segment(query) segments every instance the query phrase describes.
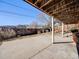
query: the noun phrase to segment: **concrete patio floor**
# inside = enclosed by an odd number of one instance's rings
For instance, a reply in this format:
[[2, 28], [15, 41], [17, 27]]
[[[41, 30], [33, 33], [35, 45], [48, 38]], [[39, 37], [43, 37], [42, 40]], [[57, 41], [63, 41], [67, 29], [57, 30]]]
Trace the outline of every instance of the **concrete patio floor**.
[[[17, 38], [17, 40], [10, 41], [6, 42], [2, 42], [4, 43], [0, 46], [0, 59], [78, 59], [77, 50], [76, 49], [76, 45], [73, 43], [64, 43], [56, 44], [52, 44], [51, 39], [52, 41], [52, 36], [51, 38], [52, 34], [50, 33], [45, 33], [43, 34], [34, 35], [30, 36], [26, 36], [19, 38]], [[67, 39], [68, 38], [69, 40], [69, 37], [65, 38]], [[61, 37], [59, 40], [62, 39]], [[70, 41], [72, 41], [71, 38]], [[56, 35], [55, 36], [57, 39]]]
[[66, 43], [68, 44], [53, 44], [49, 47], [35, 56], [29, 59], [78, 59], [76, 48], [74, 44]]

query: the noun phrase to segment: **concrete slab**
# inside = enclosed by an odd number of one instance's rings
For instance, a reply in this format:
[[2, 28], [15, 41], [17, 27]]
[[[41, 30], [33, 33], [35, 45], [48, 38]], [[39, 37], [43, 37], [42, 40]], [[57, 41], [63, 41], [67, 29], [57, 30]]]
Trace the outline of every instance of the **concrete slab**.
[[54, 44], [49, 47], [37, 55], [31, 58], [32, 59], [78, 59], [77, 51], [75, 45], [75, 44], [70, 43], [72, 44], [68, 43], [66, 44]]
[[[65, 43], [57, 44], [59, 43], [55, 44], [50, 44], [52, 43], [51, 40], [52, 40], [51, 33], [44, 33], [46, 34], [41, 34], [30, 36], [25, 36], [20, 38], [16, 38], [18, 39], [13, 41], [3, 42], [3, 43], [0, 47], [0, 59], [78, 59], [78, 57], [76, 47], [74, 43]], [[55, 40], [58, 41], [62, 41], [62, 39], [61, 35], [57, 36], [59, 35], [56, 36], [60, 37]], [[71, 42], [71, 39], [70, 40]]]
[[50, 44], [52, 39], [51, 34], [52, 33], [47, 33], [45, 34], [41, 34], [29, 36], [21, 37], [22, 38], [17, 38], [17, 40], [10, 41], [6, 42], [2, 42], [4, 43], [0, 46], [0, 59], [30, 59], [28, 58], [37, 53], [42, 49], [46, 47]]
[[72, 33], [67, 33], [63, 35], [63, 36], [62, 38], [62, 33], [58, 33], [54, 35], [54, 42], [73, 42], [73, 40]]
[[69, 33], [65, 34], [63, 38], [60, 33], [56, 34], [54, 36], [54, 42], [55, 44], [50, 45], [50, 46], [38, 54], [32, 57], [31, 59], [78, 59], [78, 56], [76, 48], [76, 44], [74, 43], [73, 42], [72, 36], [71, 35], [73, 34]]

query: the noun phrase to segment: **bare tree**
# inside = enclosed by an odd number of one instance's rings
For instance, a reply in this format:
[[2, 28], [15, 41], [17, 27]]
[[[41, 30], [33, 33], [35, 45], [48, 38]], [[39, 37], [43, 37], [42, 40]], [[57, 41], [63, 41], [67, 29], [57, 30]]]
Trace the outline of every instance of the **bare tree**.
[[35, 21], [33, 21], [30, 25], [31, 28], [37, 28], [38, 27], [38, 23]]
[[52, 27], [52, 21], [51, 17], [43, 13], [42, 13], [38, 15], [37, 16], [37, 20], [43, 24], [46, 26], [44, 27]]

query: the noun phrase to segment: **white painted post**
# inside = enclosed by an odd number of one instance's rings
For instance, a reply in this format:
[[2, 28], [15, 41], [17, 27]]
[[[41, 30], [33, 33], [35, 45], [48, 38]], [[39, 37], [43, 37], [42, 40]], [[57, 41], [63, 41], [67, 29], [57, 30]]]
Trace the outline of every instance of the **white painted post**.
[[62, 39], [64, 36], [64, 24], [62, 22]]
[[54, 17], [52, 17], [52, 43], [54, 43]]

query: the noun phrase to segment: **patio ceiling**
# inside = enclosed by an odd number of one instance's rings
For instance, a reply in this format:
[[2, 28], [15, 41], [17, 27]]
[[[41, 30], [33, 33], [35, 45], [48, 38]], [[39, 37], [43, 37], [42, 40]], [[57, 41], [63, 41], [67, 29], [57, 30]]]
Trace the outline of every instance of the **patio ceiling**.
[[51, 16], [55, 16], [53, 17], [61, 21], [66, 24], [74, 24], [79, 22], [79, 0], [26, 0], [24, 1], [30, 4], [36, 8]]

